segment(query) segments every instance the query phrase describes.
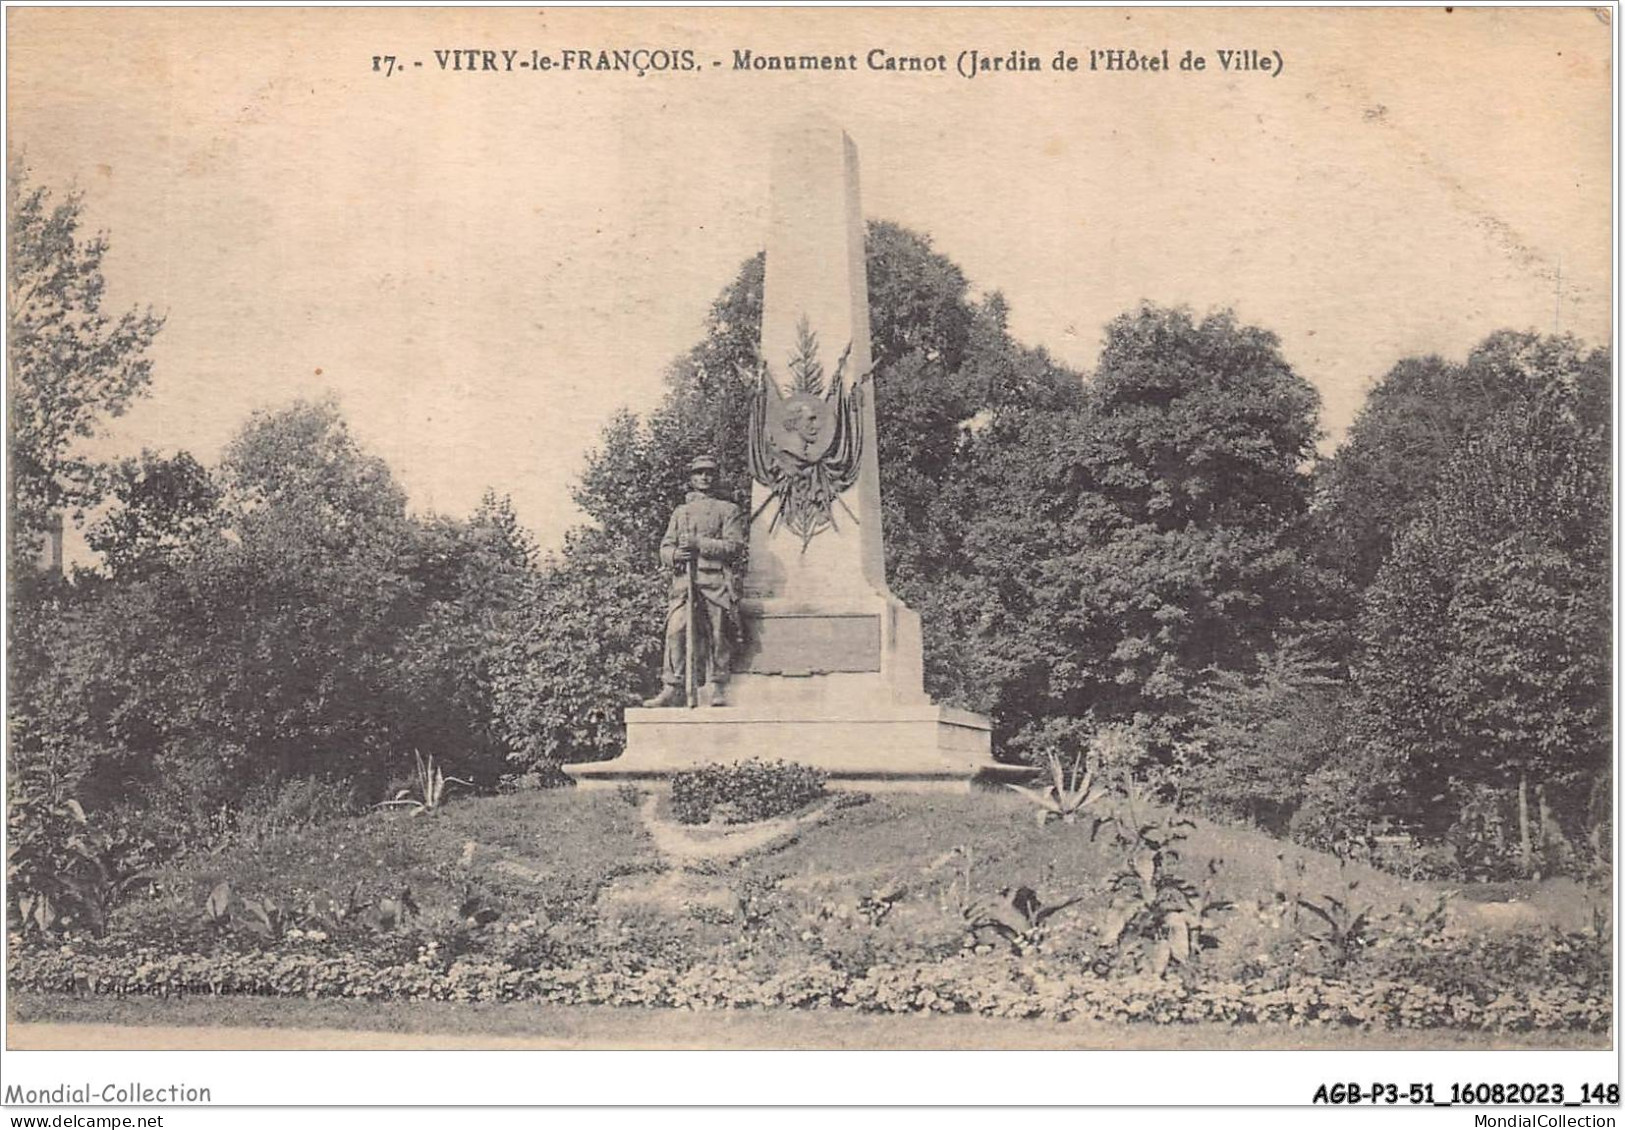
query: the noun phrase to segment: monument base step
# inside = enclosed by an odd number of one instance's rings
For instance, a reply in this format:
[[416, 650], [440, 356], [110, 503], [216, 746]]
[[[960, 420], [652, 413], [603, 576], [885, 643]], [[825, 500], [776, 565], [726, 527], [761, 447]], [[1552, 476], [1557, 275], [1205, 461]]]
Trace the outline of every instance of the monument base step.
[[635, 708], [626, 710], [627, 744], [624, 754], [614, 760], [572, 764], [564, 767], [580, 787], [605, 788], [627, 782], [660, 785], [677, 771], [752, 759], [790, 761], [823, 770], [833, 788], [967, 791], [978, 778], [994, 781], [1024, 777], [1029, 771], [999, 764], [991, 758], [990, 722], [980, 715], [940, 705], [854, 705], [846, 709], [812, 708], [800, 712], [778, 707]]

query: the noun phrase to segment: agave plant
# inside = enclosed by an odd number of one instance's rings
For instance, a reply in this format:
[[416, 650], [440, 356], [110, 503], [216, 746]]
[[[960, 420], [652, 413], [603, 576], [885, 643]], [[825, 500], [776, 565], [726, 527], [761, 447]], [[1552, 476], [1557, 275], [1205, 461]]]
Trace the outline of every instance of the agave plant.
[[[1007, 787], [1038, 805], [1037, 822], [1041, 828], [1052, 819], [1058, 819], [1065, 823], [1075, 823], [1082, 812], [1100, 803], [1105, 797], [1105, 791], [1096, 786], [1093, 774], [1086, 768], [1083, 755], [1077, 755], [1069, 766], [1063, 765], [1060, 756], [1053, 751], [1047, 754], [1046, 767], [1050, 780], [1049, 785], [1043, 789], [1008, 782]], [[1109, 817], [1095, 817], [1091, 829], [1091, 840], [1095, 837]]]
[[437, 812], [443, 805], [449, 785], [456, 784], [472, 788], [472, 782], [458, 778], [445, 776], [435, 762], [432, 754], [426, 760], [419, 751], [414, 750], [415, 766], [410, 787], [402, 789], [392, 798], [373, 806], [378, 808], [405, 807], [414, 815]]
[[233, 894], [232, 887], [228, 881], [219, 881], [211, 890], [204, 903], [204, 915], [207, 922], [219, 928], [223, 928], [229, 923]]

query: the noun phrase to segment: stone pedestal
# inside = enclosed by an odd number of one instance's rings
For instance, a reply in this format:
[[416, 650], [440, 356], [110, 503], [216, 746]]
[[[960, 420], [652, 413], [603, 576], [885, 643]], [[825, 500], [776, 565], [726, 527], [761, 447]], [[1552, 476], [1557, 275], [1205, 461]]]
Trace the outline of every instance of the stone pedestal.
[[[740, 610], [743, 640], [734, 661], [728, 707], [626, 710], [627, 747], [618, 759], [566, 767], [581, 785], [660, 780], [679, 769], [751, 758], [792, 761], [822, 768], [836, 786], [966, 788], [976, 776], [1001, 774], [991, 757], [990, 722], [979, 715], [933, 704], [923, 690], [920, 618], [890, 591], [885, 578], [863, 227], [855, 146], [842, 130], [828, 123], [810, 122], [781, 136], [773, 156], [773, 196], [765, 271], [761, 346], [763, 423], [751, 441], [767, 467], [841, 466], [849, 484], [828, 509], [828, 521], [799, 534], [776, 517], [781, 509], [775, 483], [758, 478], [752, 489], [748, 568]], [[818, 418], [813, 427], [797, 429], [789, 413]], [[856, 445], [834, 439], [861, 435]]]
[[868, 704], [838, 705], [811, 702], [802, 706], [787, 705], [685, 709], [627, 709], [628, 750], [618, 759], [566, 767], [580, 786], [605, 787], [625, 782], [658, 783], [676, 771], [710, 763], [727, 763], [754, 758], [791, 761], [819, 768], [836, 788], [967, 789], [978, 774], [997, 775], [1001, 770], [988, 758], [989, 728], [986, 718], [954, 708], [928, 704], [912, 706]]

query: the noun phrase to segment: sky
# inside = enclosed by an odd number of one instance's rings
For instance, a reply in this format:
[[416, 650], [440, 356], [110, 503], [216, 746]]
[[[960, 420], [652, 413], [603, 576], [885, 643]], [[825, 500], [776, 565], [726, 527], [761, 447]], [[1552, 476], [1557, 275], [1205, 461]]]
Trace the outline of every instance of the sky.
[[[1494, 329], [1562, 330], [1607, 345], [1611, 310], [1611, 36], [1604, 9], [1404, 9], [707, 9], [7, 9], [7, 142], [37, 184], [83, 191], [86, 224], [109, 234], [108, 308], [151, 305], [168, 319], [155, 345], [152, 391], [92, 445], [102, 455], [186, 449], [209, 463], [252, 411], [332, 394], [363, 445], [388, 460], [416, 510], [467, 514], [487, 486], [507, 494], [545, 547], [578, 520], [568, 487], [613, 412], [656, 405], [664, 367], [700, 338], [708, 305], [766, 239], [773, 137], [811, 111], [841, 122], [859, 147], [864, 213], [926, 233], [981, 291], [1005, 294], [1013, 335], [1084, 372], [1094, 365], [1105, 323], [1142, 300], [1235, 312], [1279, 335], [1286, 359], [1321, 391], [1328, 447], [1342, 435], [1370, 385], [1402, 357], [1432, 352], [1457, 359]], [[562, 60], [564, 50], [657, 49], [693, 52], [694, 71], [443, 70], [436, 53], [471, 48]], [[736, 52], [855, 55], [854, 72], [735, 71]], [[1089, 71], [1089, 50], [1168, 51], [1170, 72]], [[1040, 72], [953, 74], [967, 50], [1002, 59], [1017, 50], [1041, 61]], [[872, 50], [893, 56], [946, 57], [948, 74], [868, 70]], [[1222, 70], [1219, 49], [1279, 53], [1280, 72]], [[386, 76], [372, 58], [422, 63]], [[1186, 50], [1207, 60], [1203, 72], [1178, 69]], [[1079, 58], [1078, 71], [1051, 69], [1058, 51]]]

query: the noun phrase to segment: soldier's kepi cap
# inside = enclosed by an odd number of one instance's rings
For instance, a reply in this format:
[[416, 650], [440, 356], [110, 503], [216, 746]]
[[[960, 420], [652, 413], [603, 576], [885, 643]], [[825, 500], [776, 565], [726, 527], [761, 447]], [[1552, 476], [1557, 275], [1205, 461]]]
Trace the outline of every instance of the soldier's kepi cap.
[[707, 455], [701, 455], [693, 458], [688, 466], [690, 474], [702, 471], [716, 471], [719, 467], [716, 459]]

